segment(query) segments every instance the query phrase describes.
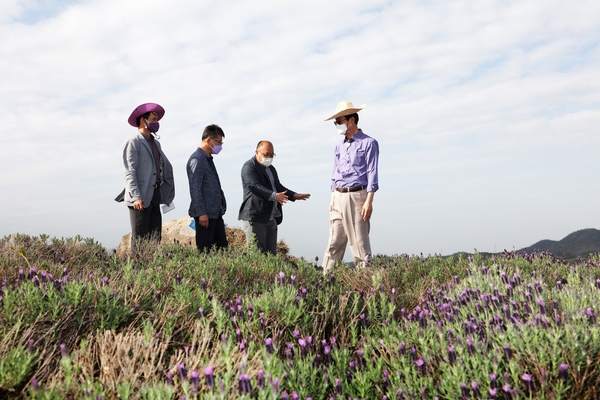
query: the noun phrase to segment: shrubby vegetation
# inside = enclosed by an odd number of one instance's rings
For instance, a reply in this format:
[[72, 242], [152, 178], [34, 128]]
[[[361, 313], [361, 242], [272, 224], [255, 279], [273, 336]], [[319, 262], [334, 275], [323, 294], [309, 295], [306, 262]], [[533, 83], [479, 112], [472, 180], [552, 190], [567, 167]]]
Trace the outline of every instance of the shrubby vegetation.
[[125, 260], [86, 238], [63, 239], [17, 235], [0, 240], [0, 318], [3, 324], [0, 345], [0, 397], [43, 399], [181, 399], [231, 399], [236, 398], [289, 399], [427, 399], [496, 398], [596, 399], [600, 397], [600, 326], [597, 319], [600, 302], [600, 261], [597, 256], [567, 264], [546, 253], [523, 255], [507, 252], [487, 258], [478, 255], [443, 258], [438, 256], [377, 256], [370, 268], [356, 270], [343, 266], [324, 277], [311, 261], [269, 256], [236, 245], [226, 252], [203, 254], [179, 245], [143, 246]]

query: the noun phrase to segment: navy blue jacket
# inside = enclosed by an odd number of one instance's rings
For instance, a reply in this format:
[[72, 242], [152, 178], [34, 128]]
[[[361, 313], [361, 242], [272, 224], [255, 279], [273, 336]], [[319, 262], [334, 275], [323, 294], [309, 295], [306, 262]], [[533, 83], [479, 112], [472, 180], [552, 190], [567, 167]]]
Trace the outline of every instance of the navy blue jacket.
[[199, 217], [203, 215], [208, 215], [209, 219], [216, 219], [222, 216], [226, 210], [226, 201], [214, 163], [212, 156], [208, 154], [199, 147], [191, 156], [187, 164], [187, 172], [189, 183], [191, 202], [188, 214], [192, 217]]
[[[273, 192], [271, 183], [267, 174], [266, 168], [270, 169], [274, 179], [277, 193], [287, 191], [288, 200], [294, 202], [296, 193], [283, 186], [280, 182], [276, 170], [273, 166], [265, 167], [254, 157], [243, 164], [241, 175], [243, 190], [243, 201], [239, 213], [238, 219], [241, 220], [259, 223], [268, 223], [275, 201], [268, 201]], [[276, 203], [281, 215], [275, 219], [278, 225], [283, 221], [283, 212], [281, 204]]]

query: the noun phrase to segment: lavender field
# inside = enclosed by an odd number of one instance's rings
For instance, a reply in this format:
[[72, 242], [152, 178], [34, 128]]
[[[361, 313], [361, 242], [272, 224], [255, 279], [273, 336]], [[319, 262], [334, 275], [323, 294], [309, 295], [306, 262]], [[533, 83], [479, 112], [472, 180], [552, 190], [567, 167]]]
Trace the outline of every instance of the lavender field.
[[88, 238], [63, 239], [18, 235], [0, 240], [0, 318], [3, 324], [0, 345], [0, 398], [63, 399], [507, 399], [600, 399], [600, 259], [596, 256], [567, 263], [541, 252], [523, 256], [510, 251], [485, 258], [479, 255], [455, 257], [394, 255], [376, 257], [371, 268], [355, 270], [344, 266], [324, 277], [311, 261], [268, 256], [234, 246], [227, 252], [204, 254], [175, 243], [157, 248], [146, 246], [127, 259], [120, 258]]

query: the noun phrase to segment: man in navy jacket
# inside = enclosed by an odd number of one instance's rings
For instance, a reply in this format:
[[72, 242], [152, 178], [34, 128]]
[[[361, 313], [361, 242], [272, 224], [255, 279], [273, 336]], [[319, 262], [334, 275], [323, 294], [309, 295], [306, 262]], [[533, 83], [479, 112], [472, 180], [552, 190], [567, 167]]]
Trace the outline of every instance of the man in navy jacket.
[[202, 135], [202, 143], [190, 157], [186, 167], [189, 184], [191, 201], [189, 211], [189, 215], [194, 218], [196, 229], [196, 245], [199, 251], [209, 250], [213, 245], [220, 249], [228, 247], [223, 218], [222, 217], [226, 211], [226, 202], [224, 194], [221, 188], [220, 180], [212, 157], [221, 151], [225, 134], [218, 125], [213, 124], [206, 127]]
[[243, 221], [248, 245], [254, 233], [258, 247], [262, 252], [276, 254], [277, 234], [277, 226], [282, 222], [283, 216], [282, 205], [288, 201], [305, 200], [309, 198], [311, 194], [304, 194], [296, 193], [286, 188], [280, 183], [276, 169], [271, 165], [275, 154], [272, 142], [262, 140], [257, 145], [254, 156], [243, 165], [241, 173], [243, 192], [243, 200], [239, 213], [238, 219]]

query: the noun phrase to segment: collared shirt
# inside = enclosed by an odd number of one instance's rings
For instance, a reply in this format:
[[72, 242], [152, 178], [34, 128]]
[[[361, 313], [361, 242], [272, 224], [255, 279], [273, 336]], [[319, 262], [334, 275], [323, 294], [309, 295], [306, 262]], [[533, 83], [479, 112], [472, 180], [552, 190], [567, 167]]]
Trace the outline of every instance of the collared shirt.
[[269, 198], [269, 202], [270, 201], [274, 202], [272, 211], [269, 219], [270, 221], [274, 220], [275, 216], [276, 217], [282, 216], [281, 215], [277, 206], [276, 198], [277, 194], [277, 191], [274, 178], [272, 173], [269, 167], [266, 167], [265, 169], [270, 181], [273, 192]]
[[148, 137], [144, 136], [145, 139], [148, 143], [152, 151], [154, 161], [157, 173], [156, 176], [156, 184], [160, 184], [162, 181], [162, 170], [161, 163], [162, 161], [157, 147], [155, 143], [155, 138], [151, 135]]
[[334, 165], [333, 169], [331, 190], [334, 192], [336, 187], [341, 188], [346, 188], [358, 186], [367, 186], [367, 192], [374, 192], [378, 190], [378, 161], [379, 151], [378, 142], [374, 139], [365, 134], [360, 129], [353, 137], [348, 140], [345, 138], [336, 145], [335, 150]]

